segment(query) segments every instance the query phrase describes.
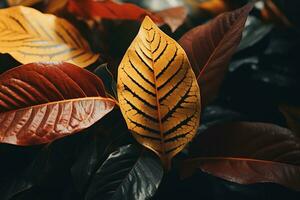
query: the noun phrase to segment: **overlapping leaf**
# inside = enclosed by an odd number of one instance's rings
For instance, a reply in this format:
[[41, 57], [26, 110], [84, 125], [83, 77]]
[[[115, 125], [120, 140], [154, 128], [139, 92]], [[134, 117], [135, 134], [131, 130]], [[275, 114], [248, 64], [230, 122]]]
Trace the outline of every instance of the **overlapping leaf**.
[[65, 20], [51, 15], [43, 14], [34, 9], [26, 7], [19, 6], [0, 10], [0, 53], [8, 53], [21, 63], [25, 64], [33, 62], [59, 61], [63, 61], [75, 64], [81, 67], [85, 67], [97, 61], [98, 55], [94, 54], [91, 52], [87, 43], [73, 26]]
[[29, 64], [18, 67], [6, 72], [0, 76], [0, 142], [21, 145], [27, 145], [45, 143], [49, 142], [53, 140], [79, 131], [90, 126], [112, 110], [114, 106], [114, 101], [105, 97], [105, 91], [102, 81], [94, 75], [89, 72], [71, 64], [66, 63], [56, 64], [41, 64]]
[[204, 25], [199, 26], [186, 33], [179, 41], [179, 44], [183, 47], [187, 54], [197, 77], [199, 85], [201, 89], [202, 104], [205, 105], [210, 102], [216, 97], [230, 60], [236, 49], [241, 39], [243, 30], [247, 17], [254, 4], [250, 3], [242, 8], [232, 12], [222, 14]]
[[123, 199], [133, 200], [138, 199], [150, 199], [155, 193], [163, 176], [163, 170], [157, 158], [147, 152], [144, 152], [142, 148], [136, 146], [131, 144], [131, 145], [122, 146], [115, 151], [111, 153], [101, 166], [97, 170], [95, 175], [92, 179], [91, 184], [88, 189], [85, 198], [87, 200], [110, 199], [122, 200]]
[[118, 3], [111, 0], [93, 1], [95, 0], [68, 0], [68, 11], [73, 14], [79, 17], [84, 18], [97, 20], [102, 18], [105, 19], [131, 20], [142, 20], [147, 14], [156, 22], [162, 22], [162, 19], [158, 16], [155, 15], [150, 12], [130, 3]]
[[145, 17], [137, 36], [128, 49], [118, 69], [118, 96], [120, 107], [128, 125], [134, 136], [141, 144], [151, 149], [158, 154], [165, 165], [165, 168], [169, 166], [171, 158], [183, 149], [188, 142], [192, 139], [195, 134], [199, 124], [200, 110], [200, 93], [196, 79], [184, 50], [172, 39], [165, 34], [153, 23], [149, 17]]
[[183, 167], [183, 176], [187, 176], [191, 174], [198, 168], [204, 171], [227, 180], [243, 184], [247, 184], [261, 182], [274, 182], [300, 191], [300, 141], [290, 130], [271, 124], [247, 122], [236, 122], [219, 125], [208, 129], [197, 138], [191, 147], [191, 153], [193, 158], [184, 162]]
[[188, 13], [188, 9], [183, 6], [177, 6], [179, 7], [175, 7], [163, 10], [155, 13], [156, 15], [161, 17], [166, 24], [170, 27], [172, 32], [176, 31], [184, 22], [186, 20]]

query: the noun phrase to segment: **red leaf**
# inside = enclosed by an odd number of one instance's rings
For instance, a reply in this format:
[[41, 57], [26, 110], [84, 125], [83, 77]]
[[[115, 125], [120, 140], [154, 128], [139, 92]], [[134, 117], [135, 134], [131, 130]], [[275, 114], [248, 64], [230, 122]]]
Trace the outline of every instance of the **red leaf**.
[[248, 184], [260, 182], [274, 182], [300, 191], [300, 140], [289, 130], [275, 125], [263, 123], [237, 122], [217, 126], [210, 128], [197, 138], [191, 147], [191, 153], [193, 158], [184, 162], [182, 172], [184, 177], [191, 175], [196, 168], [199, 168], [206, 172], [227, 180], [243, 184]]
[[105, 19], [131, 20], [139, 20], [139, 21], [143, 20], [145, 16], [149, 15], [154, 21], [158, 23], [163, 23], [162, 19], [158, 16], [133, 4], [129, 3], [117, 3], [110, 0], [97, 1], [93, 0], [69, 0], [68, 5], [68, 11], [73, 14], [79, 17], [89, 19], [98, 20], [102, 18]]
[[217, 95], [220, 86], [228, 67], [229, 62], [237, 47], [241, 39], [242, 33], [248, 15], [254, 5], [250, 3], [240, 9], [220, 15], [206, 24], [197, 27], [188, 32], [179, 40], [179, 44], [185, 49], [195, 73], [196, 73], [201, 92], [202, 100], [202, 104], [205, 105], [213, 100]]
[[46, 143], [56, 139], [79, 131], [90, 126], [112, 110], [114, 106], [114, 101], [105, 97], [105, 90], [102, 82], [98, 77], [91, 73], [74, 65], [66, 63], [53, 64], [33, 63], [14, 68], [0, 75], [0, 143], [6, 143], [22, 145], [28, 145]]

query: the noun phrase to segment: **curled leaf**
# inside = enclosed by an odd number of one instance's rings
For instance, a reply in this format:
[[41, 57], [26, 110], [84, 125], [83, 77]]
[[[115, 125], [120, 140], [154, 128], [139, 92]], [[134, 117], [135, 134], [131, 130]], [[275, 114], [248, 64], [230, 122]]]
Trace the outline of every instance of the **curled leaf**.
[[200, 111], [200, 93], [196, 79], [184, 50], [171, 38], [165, 34], [153, 23], [149, 17], [145, 17], [138, 34], [128, 49], [120, 64], [118, 71], [118, 97], [121, 110], [129, 129], [137, 140], [143, 145], [149, 148], [159, 155], [166, 168], [170, 167], [170, 162], [173, 156], [182, 150], [189, 141], [191, 141], [199, 125]]
[[300, 141], [290, 130], [271, 124], [247, 122], [236, 122], [234, 123], [228, 123], [216, 126], [208, 129], [197, 138], [193, 143], [190, 150], [192, 158], [187, 160], [183, 163], [182, 176], [186, 177], [192, 174], [198, 168], [206, 172], [227, 180], [243, 184], [248, 184], [262, 182], [271, 182], [280, 184], [293, 189], [300, 190]]
[[88, 44], [76, 29], [70, 23], [63, 19], [50, 14], [43, 14], [32, 8], [19, 6], [0, 10], [0, 53], [8, 53], [21, 63], [25, 64], [34, 62], [63, 61], [75, 64], [81, 67], [85, 67], [95, 62], [99, 56], [99, 55], [92, 53], [89, 48]]
[[41, 63], [37, 64], [32, 63], [18, 67], [8, 71], [0, 76], [0, 143], [7, 143], [21, 145], [30, 145], [50, 142], [58, 138], [75, 133], [90, 126], [112, 110], [114, 106], [114, 101], [105, 97], [105, 92], [103, 84], [101, 80], [91, 73], [78, 67], [68, 63], [52, 64], [45, 64]]
[[197, 77], [198, 82], [201, 89], [202, 104], [205, 105], [212, 101], [217, 95], [220, 86], [228, 67], [229, 62], [236, 49], [238, 46], [241, 39], [243, 30], [248, 15], [254, 5], [250, 3], [240, 9], [220, 15], [206, 24], [197, 27], [186, 33], [179, 41], [180, 44], [186, 52], [188, 56], [194, 71]]

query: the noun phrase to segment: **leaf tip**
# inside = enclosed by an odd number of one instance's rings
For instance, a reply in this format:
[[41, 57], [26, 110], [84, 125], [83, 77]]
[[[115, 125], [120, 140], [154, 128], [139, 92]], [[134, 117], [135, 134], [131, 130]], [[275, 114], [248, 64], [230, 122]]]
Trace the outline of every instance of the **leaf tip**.
[[144, 27], [146, 29], [151, 29], [152, 26], [156, 24], [152, 21], [152, 19], [147, 15], [146, 15], [142, 23], [142, 27]]

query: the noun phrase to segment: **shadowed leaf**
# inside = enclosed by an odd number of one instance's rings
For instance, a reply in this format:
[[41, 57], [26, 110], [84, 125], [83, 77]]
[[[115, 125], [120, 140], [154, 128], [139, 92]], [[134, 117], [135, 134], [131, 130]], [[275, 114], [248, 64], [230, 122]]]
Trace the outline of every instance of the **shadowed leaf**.
[[133, 200], [138, 199], [148, 199], [154, 195], [159, 185], [163, 175], [163, 170], [158, 159], [141, 148], [133, 145], [126, 145], [128, 146], [123, 146], [111, 153], [101, 166], [98, 169], [92, 180], [90, 187], [88, 189], [85, 199], [87, 200], [110, 199], [122, 200], [123, 199]]
[[182, 174], [184, 178], [190, 175], [198, 168], [206, 172], [224, 179], [242, 184], [248, 184], [260, 182], [271, 182], [280, 184], [293, 189], [300, 190], [300, 141], [290, 130], [271, 124], [247, 122], [236, 122], [216, 126], [208, 129], [195, 140], [192, 145], [190, 150], [192, 158], [185, 161], [184, 160]]
[[236, 49], [238, 46], [241, 39], [243, 30], [248, 15], [254, 5], [250, 3], [242, 8], [231, 12], [225, 13], [217, 17], [206, 24], [197, 27], [188, 32], [179, 40], [179, 44], [183, 47], [187, 54], [197, 78], [201, 90], [202, 104], [205, 105], [212, 101], [217, 95], [220, 86], [228, 67], [229, 62]]

